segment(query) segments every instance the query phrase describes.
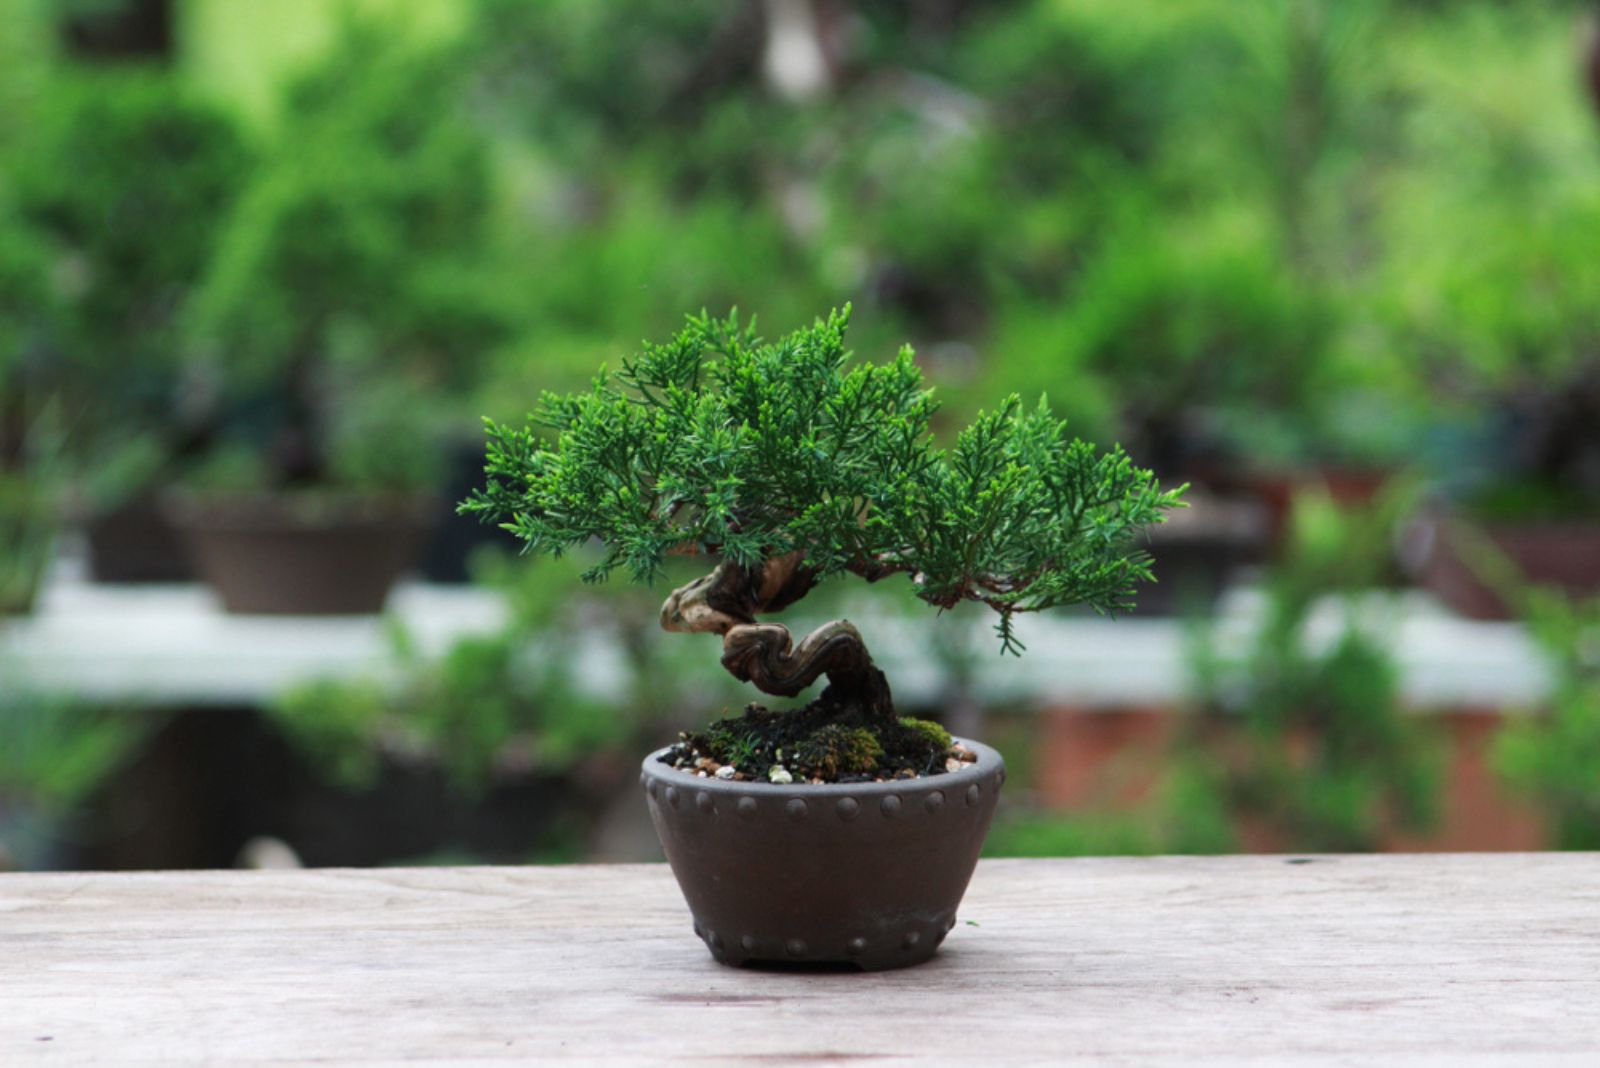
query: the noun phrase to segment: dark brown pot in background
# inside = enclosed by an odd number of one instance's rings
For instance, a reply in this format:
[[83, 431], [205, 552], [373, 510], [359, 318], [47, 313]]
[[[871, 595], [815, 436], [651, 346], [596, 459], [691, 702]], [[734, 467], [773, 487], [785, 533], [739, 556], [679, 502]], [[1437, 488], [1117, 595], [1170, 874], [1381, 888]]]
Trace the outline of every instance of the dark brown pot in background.
[[102, 583], [177, 583], [194, 581], [195, 575], [180, 537], [160, 507], [156, 493], [145, 493], [134, 497], [115, 508], [90, 517], [84, 525], [88, 549], [88, 566], [91, 580]]
[[1375, 469], [1328, 467], [1303, 472], [1283, 471], [1258, 472], [1249, 476], [1246, 485], [1261, 501], [1265, 509], [1266, 536], [1269, 547], [1273, 553], [1282, 547], [1287, 538], [1291, 518], [1298, 498], [1308, 493], [1324, 493], [1340, 508], [1355, 510], [1370, 507], [1377, 501], [1392, 476], [1391, 472]]
[[196, 570], [220, 597], [229, 613], [331, 615], [380, 613], [395, 581], [412, 563], [430, 528], [432, 501], [271, 494], [241, 497], [177, 496], [167, 498], [164, 509], [184, 541]]
[[990, 747], [964, 742], [979, 758], [956, 773], [879, 783], [783, 786], [695, 777], [661, 762], [662, 750], [645, 759], [641, 778], [658, 835], [693, 916], [694, 929], [719, 962], [735, 965], [751, 962], [834, 963], [875, 970], [903, 967], [930, 959], [956, 921], [956, 911], [973, 872], [1005, 778], [1004, 760]]
[[1141, 616], [1168, 616], [1185, 613], [1209, 613], [1233, 579], [1239, 565], [1261, 559], [1265, 552], [1265, 519], [1262, 506], [1256, 501], [1224, 497], [1193, 488], [1184, 496], [1189, 507], [1173, 510], [1164, 522], [1148, 529], [1144, 536], [1157, 582], [1139, 586], [1136, 612]]
[[1498, 590], [1480, 577], [1472, 546], [1473, 536], [1486, 540], [1520, 575], [1523, 582], [1557, 588], [1577, 598], [1600, 593], [1600, 523], [1592, 521], [1540, 521], [1468, 523], [1456, 517], [1436, 513], [1417, 520], [1406, 533], [1402, 556], [1419, 583], [1459, 614], [1480, 620], [1509, 620], [1517, 615]]

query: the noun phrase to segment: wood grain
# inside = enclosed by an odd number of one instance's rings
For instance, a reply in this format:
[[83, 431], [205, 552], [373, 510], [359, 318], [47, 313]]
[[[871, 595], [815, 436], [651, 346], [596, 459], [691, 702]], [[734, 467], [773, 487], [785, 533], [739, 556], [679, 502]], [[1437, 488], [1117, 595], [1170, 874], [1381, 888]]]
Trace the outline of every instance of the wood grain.
[[469, 868], [0, 876], [0, 1063], [385, 1063], [409, 1061], [628, 1063], [827, 1062], [1292, 1065], [1600, 1065], [1600, 856], [1566, 855], [1166, 858], [983, 862], [957, 926], [937, 960], [914, 970], [870, 975], [738, 971], [713, 964], [691, 932], [689, 917], [665, 867]]

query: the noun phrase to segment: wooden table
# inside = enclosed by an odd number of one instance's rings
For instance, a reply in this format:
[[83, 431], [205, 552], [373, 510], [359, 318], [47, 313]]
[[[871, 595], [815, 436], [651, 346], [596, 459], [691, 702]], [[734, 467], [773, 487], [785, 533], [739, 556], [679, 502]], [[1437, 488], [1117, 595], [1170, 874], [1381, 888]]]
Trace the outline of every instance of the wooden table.
[[983, 862], [957, 927], [934, 963], [904, 971], [871, 975], [740, 971], [714, 965], [691, 933], [687, 912], [665, 867], [466, 868], [0, 876], [0, 1064], [472, 1061], [763, 1063], [871, 1060], [909, 1063], [1210, 1064], [1600, 1065], [1600, 856], [1568, 855], [1169, 858]]

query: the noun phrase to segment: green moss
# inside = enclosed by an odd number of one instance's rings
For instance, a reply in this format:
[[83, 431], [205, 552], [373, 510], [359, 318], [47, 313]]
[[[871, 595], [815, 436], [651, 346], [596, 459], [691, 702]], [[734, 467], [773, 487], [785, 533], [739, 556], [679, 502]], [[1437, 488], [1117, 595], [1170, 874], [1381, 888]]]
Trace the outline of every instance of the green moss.
[[834, 723], [822, 727], [811, 734], [796, 747], [792, 762], [795, 768], [810, 775], [830, 780], [842, 774], [863, 774], [874, 770], [885, 752], [882, 745], [868, 728]]
[[860, 709], [834, 703], [831, 690], [804, 708], [776, 712], [757, 705], [749, 705], [741, 716], [722, 719], [697, 732], [685, 732], [668, 761], [691, 767], [699, 757], [708, 757], [722, 765], [730, 764], [750, 780], [767, 781], [773, 767], [781, 766], [797, 779], [848, 782], [909, 775], [943, 774], [951, 737], [939, 724], [912, 718], [896, 719], [863, 715]]
[[909, 717], [904, 717], [899, 720], [901, 726], [921, 736], [938, 752], [946, 751], [952, 744], [953, 740], [949, 732], [936, 722]]

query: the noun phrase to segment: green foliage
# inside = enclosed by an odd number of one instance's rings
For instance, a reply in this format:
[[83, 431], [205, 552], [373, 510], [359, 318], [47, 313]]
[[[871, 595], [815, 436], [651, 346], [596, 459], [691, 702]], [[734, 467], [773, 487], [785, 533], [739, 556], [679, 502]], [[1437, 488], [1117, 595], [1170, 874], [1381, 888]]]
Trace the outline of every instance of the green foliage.
[[[371, 787], [386, 761], [441, 767], [456, 789], [471, 796], [482, 792], [500, 777], [529, 772], [560, 774], [604, 751], [624, 748], [648, 719], [671, 711], [675, 685], [687, 684], [682, 676], [667, 682], [660, 651], [638, 631], [650, 615], [637, 592], [573, 596], [561, 577], [575, 571], [567, 565], [547, 562], [503, 570], [492, 581], [508, 595], [511, 616], [499, 629], [460, 639], [440, 656], [418, 648], [411, 634], [394, 631], [397, 677], [316, 681], [291, 689], [272, 704], [269, 713], [291, 741], [331, 779], [354, 789]], [[587, 643], [604, 638], [626, 655], [624, 660], [605, 669], [612, 681], [633, 680], [619, 695], [599, 683], [585, 671]]]
[[37, 237], [48, 259], [36, 277], [54, 282], [46, 336], [50, 354], [45, 379], [73, 425], [72, 448], [83, 464], [97, 465], [152, 428], [170, 425], [180, 368], [178, 326], [217, 238], [219, 226], [243, 182], [249, 156], [238, 133], [221, 112], [193, 96], [173, 75], [156, 71], [120, 70], [56, 75], [8, 164], [16, 209]]
[[[1313, 499], [1295, 512], [1292, 542], [1284, 562], [1268, 576], [1265, 617], [1248, 651], [1237, 660], [1218, 653], [1215, 634], [1200, 634], [1193, 661], [1196, 705], [1180, 745], [1175, 785], [1177, 851], [1214, 851], [1229, 844], [1229, 831], [1248, 824], [1266, 831], [1291, 850], [1362, 851], [1378, 848], [1390, 830], [1425, 828], [1432, 818], [1439, 771], [1435, 744], [1417, 720], [1402, 709], [1397, 671], [1385, 639], [1351, 597], [1373, 583], [1407, 494], [1399, 493], [1371, 513], [1343, 513], [1330, 501]], [[1315, 609], [1337, 605], [1343, 617], [1331, 640], [1317, 640], [1314, 625]]]
[[1533, 636], [1550, 667], [1553, 680], [1552, 692], [1543, 707], [1512, 720], [1497, 739], [1494, 757], [1498, 772], [1518, 791], [1536, 801], [1548, 815], [1556, 848], [1586, 850], [1600, 849], [1600, 599], [1573, 601], [1553, 591], [1521, 590], [1518, 598]]
[[59, 488], [48, 483], [39, 474], [25, 474], [0, 469], [0, 617], [29, 612], [46, 569], [54, 554], [58, 522], [57, 509]]
[[491, 190], [487, 141], [466, 116], [460, 62], [449, 52], [424, 53], [371, 27], [353, 23], [337, 48], [290, 89], [278, 134], [226, 225], [187, 325], [206, 374], [216, 378], [232, 436], [261, 451], [293, 434], [300, 454], [280, 476], [378, 490], [427, 488], [437, 480], [441, 424], [457, 398], [475, 381], [480, 354], [503, 337], [507, 312], [488, 266]]
[[50, 258], [47, 247], [35, 229], [27, 225], [4, 201], [0, 199], [0, 387], [4, 388], [5, 400], [13, 405], [23, 393], [33, 393], [43, 388], [42, 351], [48, 343], [48, 329], [55, 311], [53, 290], [48, 281]]
[[[53, 558], [61, 522], [67, 481], [62, 456], [64, 446], [57, 404], [47, 403], [34, 411], [25, 385], [10, 397], [0, 394], [0, 617], [30, 612], [40, 584]], [[17, 435], [13, 443], [4, 441], [7, 430]], [[0, 387], [7, 384], [0, 366]], [[22, 401], [15, 409], [6, 402]]]
[[851, 571], [871, 577], [910, 573], [919, 598], [947, 609], [964, 600], [982, 601], [1001, 613], [1001, 640], [1011, 647], [1011, 614], [1080, 602], [1106, 613], [1127, 608], [1134, 583], [1150, 578], [1149, 563], [1133, 539], [1178, 501], [1179, 491], [1164, 491], [1118, 449], [1102, 454], [1082, 441], [1069, 441], [1045, 404], [1026, 412], [1016, 398], [975, 420], [948, 450], [933, 447], [928, 425], [935, 406], [908, 349], [888, 364], [854, 364], [843, 342], [849, 313], [839, 312], [769, 344], [733, 316], [720, 320], [701, 314], [668, 343], [648, 346], [615, 374], [601, 374], [590, 393], [544, 397], [536, 422], [557, 432], [553, 442], [530, 429], [489, 424], [488, 483], [462, 509], [501, 522], [536, 551], [559, 554], [596, 537], [606, 546], [606, 557], [585, 576], [594, 581], [623, 565], [640, 581], [654, 578], [669, 553], [687, 548], [750, 565], [798, 549], [821, 577]]
[[1159, 834], [1137, 817], [1080, 817], [1045, 814], [1006, 814], [997, 820], [984, 842], [983, 855], [989, 857], [1136, 856], [1160, 853]]
[[481, 74], [491, 91], [513, 102], [534, 134], [567, 150], [593, 150], [602, 145], [620, 146], [655, 134], [692, 104], [697, 77], [701, 78], [721, 23], [736, 21], [736, 10], [714, 0], [693, 0], [663, 5], [636, 0], [598, 5], [579, 0], [527, 4], [514, 0], [479, 0], [477, 32]]
[[159, 722], [159, 715], [143, 710], [87, 706], [34, 693], [10, 679], [0, 677], [0, 799], [20, 801], [60, 815], [84, 803], [111, 773], [130, 759]]

